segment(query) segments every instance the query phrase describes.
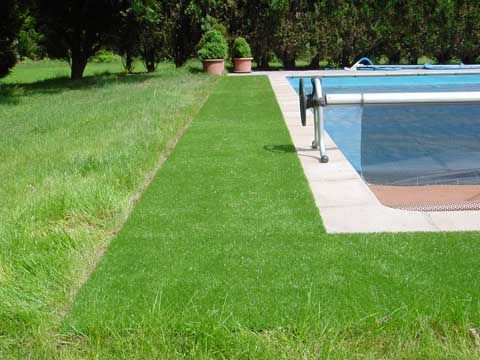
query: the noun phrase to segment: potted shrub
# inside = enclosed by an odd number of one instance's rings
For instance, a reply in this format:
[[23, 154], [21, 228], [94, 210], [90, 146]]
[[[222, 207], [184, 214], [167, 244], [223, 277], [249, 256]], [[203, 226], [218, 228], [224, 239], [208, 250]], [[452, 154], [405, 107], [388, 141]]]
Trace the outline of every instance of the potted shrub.
[[203, 70], [209, 74], [214, 75], [222, 75], [225, 68], [224, 61], [228, 51], [227, 43], [221, 32], [217, 30], [210, 30], [203, 35], [198, 45], [197, 55], [203, 61]]
[[252, 59], [251, 49], [247, 41], [242, 37], [237, 37], [234, 42], [233, 49], [234, 71], [236, 73], [247, 73], [251, 72], [253, 57]]

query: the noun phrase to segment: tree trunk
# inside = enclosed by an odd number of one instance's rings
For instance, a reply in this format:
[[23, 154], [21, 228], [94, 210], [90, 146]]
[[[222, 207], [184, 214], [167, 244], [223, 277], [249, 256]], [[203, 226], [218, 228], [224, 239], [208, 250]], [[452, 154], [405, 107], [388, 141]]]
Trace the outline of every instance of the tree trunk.
[[269, 67], [269, 59], [268, 55], [264, 54], [262, 54], [259, 59], [258, 62], [258, 67], [261, 69], [268, 69]]
[[190, 1], [186, 0], [180, 0], [176, 2], [179, 3], [178, 16], [175, 26], [174, 39], [174, 63], [177, 68], [182, 66], [185, 64], [192, 54], [192, 50], [196, 41], [195, 31], [190, 22], [191, 18], [188, 12], [189, 11]]
[[155, 49], [148, 48], [144, 48], [142, 52], [141, 53], [144, 63], [148, 73], [152, 73], [155, 72], [157, 64], [156, 58]]
[[[183, 66], [187, 61], [192, 54], [191, 49], [195, 46], [191, 43], [191, 39], [183, 33], [175, 35], [174, 54], [174, 63], [177, 68]], [[184, 32], [190, 31], [188, 27]]]
[[399, 64], [401, 59], [400, 53], [398, 52], [397, 52], [390, 55], [388, 61], [389, 59], [389, 64]]
[[155, 67], [155, 62], [153, 61], [147, 61], [146, 63], [147, 71], [148, 73], [152, 73], [155, 72], [156, 66]]
[[186, 55], [185, 57], [180, 51], [175, 54], [174, 59], [175, 66], [178, 68], [182, 66], [186, 63], [187, 59]]
[[437, 53], [435, 57], [436, 57], [437, 62], [440, 64], [444, 64], [450, 59], [447, 59], [447, 55], [443, 53]]
[[342, 53], [340, 64], [341, 68], [348, 67], [352, 65], [351, 63], [350, 65], [350, 58], [347, 53]]
[[125, 64], [124, 66], [127, 73], [132, 73], [133, 69], [133, 57], [130, 51], [127, 51], [125, 55]]
[[182, 35], [176, 35], [176, 42], [174, 45], [174, 61], [176, 68], [178, 68], [184, 65], [188, 59], [188, 58], [185, 54], [185, 48], [184, 50], [185, 45], [185, 41]]
[[461, 60], [464, 64], [475, 64], [476, 60], [476, 56], [472, 55], [468, 54], [470, 55], [464, 55]]
[[411, 54], [409, 58], [409, 63], [415, 65], [418, 63], [419, 56], [417, 55], [419, 54]]
[[291, 70], [295, 68], [295, 55], [291, 53], [284, 53], [283, 61], [285, 69], [287, 70]]
[[319, 69], [320, 65], [320, 55], [318, 52], [311, 60], [309, 66], [310, 69]]
[[178, 34], [175, 39], [174, 50], [173, 49], [174, 54], [173, 59], [175, 63], [175, 67], [179, 68], [180, 67], [184, 65], [187, 61], [189, 57], [190, 54], [189, 54], [187, 49], [189, 48], [188, 43], [188, 39], [186, 39], [182, 34]]
[[80, 54], [76, 54], [72, 53], [71, 66], [71, 79], [74, 80], [81, 79], [83, 76], [84, 71], [87, 64], [87, 58], [84, 56]]

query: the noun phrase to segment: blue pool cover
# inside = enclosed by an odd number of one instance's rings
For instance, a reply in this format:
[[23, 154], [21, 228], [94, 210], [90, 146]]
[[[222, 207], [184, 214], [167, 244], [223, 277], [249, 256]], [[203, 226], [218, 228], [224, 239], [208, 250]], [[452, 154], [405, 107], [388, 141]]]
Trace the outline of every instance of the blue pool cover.
[[[400, 105], [368, 105], [328, 106], [325, 110], [325, 129], [359, 174], [370, 184], [397, 185], [405, 185], [480, 184], [480, 104], [402, 104]], [[411, 92], [460, 91], [480, 91], [480, 75], [418, 75], [416, 76], [330, 77], [322, 78], [322, 86], [325, 93]], [[289, 78], [290, 83], [298, 91], [299, 78]], [[310, 85], [310, 78], [304, 82]]]

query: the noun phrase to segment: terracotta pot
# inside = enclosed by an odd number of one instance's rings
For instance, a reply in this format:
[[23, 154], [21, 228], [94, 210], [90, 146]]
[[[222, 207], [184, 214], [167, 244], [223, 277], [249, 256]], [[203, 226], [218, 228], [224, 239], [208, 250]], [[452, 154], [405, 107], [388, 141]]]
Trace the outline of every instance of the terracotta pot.
[[234, 72], [237, 73], [250, 73], [251, 71], [253, 58], [234, 58]]
[[203, 60], [203, 68], [204, 72], [206, 72], [211, 75], [222, 75], [224, 72], [225, 67], [224, 64], [224, 59], [209, 59], [207, 60]]

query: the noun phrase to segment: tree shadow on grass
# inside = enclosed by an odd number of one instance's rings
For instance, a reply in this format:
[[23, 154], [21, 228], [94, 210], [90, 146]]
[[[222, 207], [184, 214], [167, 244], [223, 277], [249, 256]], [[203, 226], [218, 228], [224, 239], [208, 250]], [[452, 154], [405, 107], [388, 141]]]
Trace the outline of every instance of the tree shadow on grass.
[[58, 77], [39, 81], [32, 83], [28, 83], [0, 84], [0, 105], [15, 105], [19, 103], [21, 98], [33, 95], [43, 94], [48, 95], [53, 95], [72, 90], [81, 90], [93, 88], [100, 88], [117, 84], [132, 84], [144, 82], [153, 77], [151, 74], [143, 73], [139, 73], [130, 75], [124, 74], [118, 74], [104, 73], [85, 77], [83, 79], [73, 80], [67, 77]]
[[17, 96], [16, 98], [14, 86], [12, 87], [6, 85], [0, 84], [0, 105], [15, 105], [19, 103], [19, 100]]

